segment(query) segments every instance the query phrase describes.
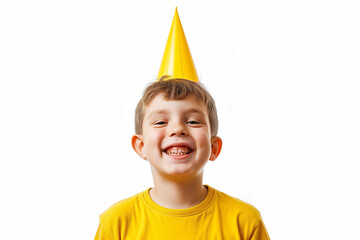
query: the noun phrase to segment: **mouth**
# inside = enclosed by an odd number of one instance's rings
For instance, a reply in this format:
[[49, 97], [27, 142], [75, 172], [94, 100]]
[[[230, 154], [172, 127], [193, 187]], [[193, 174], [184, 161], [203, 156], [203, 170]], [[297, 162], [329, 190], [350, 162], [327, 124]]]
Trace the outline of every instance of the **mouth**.
[[173, 146], [168, 148], [167, 148], [162, 152], [164, 152], [171, 156], [184, 156], [190, 154], [193, 150], [186, 146]]

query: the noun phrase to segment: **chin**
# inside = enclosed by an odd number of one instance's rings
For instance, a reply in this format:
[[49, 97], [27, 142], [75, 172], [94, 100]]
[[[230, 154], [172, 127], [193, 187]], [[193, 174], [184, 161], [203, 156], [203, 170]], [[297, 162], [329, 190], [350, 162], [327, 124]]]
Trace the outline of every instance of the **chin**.
[[171, 176], [177, 177], [180, 176], [188, 176], [192, 174], [192, 172], [190, 171], [176, 170], [172, 170], [174, 171], [168, 171], [167, 170], [166, 175]]
[[175, 169], [169, 169], [163, 173], [165, 174], [169, 177], [191, 177], [200, 176], [198, 175], [202, 174], [202, 170], [198, 172], [195, 172], [194, 169], [183, 169], [177, 168], [179, 169], [173, 168]]

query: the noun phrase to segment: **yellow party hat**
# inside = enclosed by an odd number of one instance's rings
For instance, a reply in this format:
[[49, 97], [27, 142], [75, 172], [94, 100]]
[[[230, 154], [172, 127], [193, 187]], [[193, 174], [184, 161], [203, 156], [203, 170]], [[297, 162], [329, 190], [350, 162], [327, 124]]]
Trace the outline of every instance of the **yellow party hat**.
[[190, 51], [180, 20], [178, 13], [176, 8], [166, 46], [157, 79], [158, 82], [159, 79], [166, 80], [174, 78], [181, 78], [197, 82], [199, 81], [193, 60]]

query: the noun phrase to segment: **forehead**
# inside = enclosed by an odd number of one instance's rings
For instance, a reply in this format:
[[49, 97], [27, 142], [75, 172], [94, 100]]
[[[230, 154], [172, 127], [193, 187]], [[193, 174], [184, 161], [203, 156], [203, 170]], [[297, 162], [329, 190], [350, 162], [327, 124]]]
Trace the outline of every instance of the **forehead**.
[[154, 112], [166, 112], [181, 111], [185, 111], [200, 112], [207, 115], [207, 111], [206, 107], [204, 103], [198, 100], [193, 96], [189, 96], [183, 99], [175, 100], [169, 100], [164, 97], [164, 94], [159, 94], [148, 104], [145, 107], [145, 116], [146, 116]]

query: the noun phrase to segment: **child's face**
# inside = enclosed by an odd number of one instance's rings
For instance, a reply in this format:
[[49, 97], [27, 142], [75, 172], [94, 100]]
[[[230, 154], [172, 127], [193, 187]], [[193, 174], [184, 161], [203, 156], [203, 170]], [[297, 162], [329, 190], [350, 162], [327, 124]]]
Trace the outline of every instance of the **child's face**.
[[203, 168], [208, 160], [215, 160], [221, 149], [221, 139], [218, 137], [211, 137], [210, 125], [207, 110], [204, 104], [199, 102], [192, 97], [189, 97], [183, 100], [165, 100], [162, 95], [157, 95], [146, 108], [143, 123], [143, 135], [134, 135], [132, 141], [134, 149], [142, 158], [147, 159], [150, 163], [152, 168], [153, 174], [158, 174], [170, 176], [185, 176], [202, 174]]

